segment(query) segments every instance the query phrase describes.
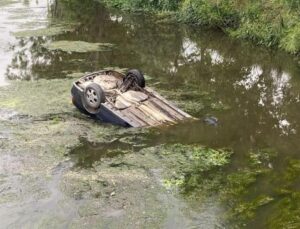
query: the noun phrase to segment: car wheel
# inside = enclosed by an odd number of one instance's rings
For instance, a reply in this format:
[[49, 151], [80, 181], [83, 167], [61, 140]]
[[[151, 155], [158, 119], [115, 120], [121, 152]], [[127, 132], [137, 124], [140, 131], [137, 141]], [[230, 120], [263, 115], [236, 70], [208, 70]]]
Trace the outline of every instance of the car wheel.
[[90, 113], [94, 114], [98, 112], [101, 104], [105, 102], [105, 95], [103, 90], [100, 85], [99, 85], [95, 83], [89, 83], [91, 84], [87, 85], [84, 91], [83, 98], [83, 100], [82, 100], [84, 108]]
[[136, 69], [132, 69], [128, 71], [126, 75], [124, 80], [126, 80], [126, 78], [130, 77], [134, 77], [135, 81], [139, 87], [144, 88], [145, 86], [145, 80], [144, 76], [142, 72]]

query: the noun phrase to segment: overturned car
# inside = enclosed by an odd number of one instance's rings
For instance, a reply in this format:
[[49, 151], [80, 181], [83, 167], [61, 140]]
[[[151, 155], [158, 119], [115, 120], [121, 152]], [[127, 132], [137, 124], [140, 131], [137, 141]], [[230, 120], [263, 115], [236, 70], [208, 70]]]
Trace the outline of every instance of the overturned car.
[[73, 104], [81, 111], [105, 122], [109, 122], [115, 124], [128, 127], [138, 127], [157, 126], [163, 124], [170, 124], [193, 117], [178, 108], [170, 102], [165, 99], [152, 89], [145, 86], [145, 80], [143, 75], [139, 70], [133, 69], [124, 74], [113, 70], [104, 70], [85, 75], [78, 80], [74, 82], [71, 91]]

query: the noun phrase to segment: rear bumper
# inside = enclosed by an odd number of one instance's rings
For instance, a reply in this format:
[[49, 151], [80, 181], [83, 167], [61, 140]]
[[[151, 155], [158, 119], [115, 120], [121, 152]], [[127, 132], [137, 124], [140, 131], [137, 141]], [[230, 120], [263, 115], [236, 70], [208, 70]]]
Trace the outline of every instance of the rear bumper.
[[71, 90], [72, 100], [73, 105], [77, 107], [80, 111], [86, 114], [87, 114], [87, 112], [83, 106], [82, 101], [83, 91], [79, 89], [77, 85], [74, 83]]

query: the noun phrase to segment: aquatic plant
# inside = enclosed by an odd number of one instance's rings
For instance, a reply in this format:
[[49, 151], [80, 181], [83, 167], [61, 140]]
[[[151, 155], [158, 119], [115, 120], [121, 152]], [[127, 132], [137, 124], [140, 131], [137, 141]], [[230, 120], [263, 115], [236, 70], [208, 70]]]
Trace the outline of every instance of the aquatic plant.
[[173, 145], [166, 146], [159, 152], [163, 155], [168, 155], [172, 154], [176, 157], [178, 161], [178, 165], [174, 168], [177, 172], [170, 177], [165, 179], [164, 183], [166, 187], [171, 188], [172, 185], [177, 186], [181, 186], [182, 190], [188, 189], [190, 190], [195, 188], [199, 186], [199, 181], [195, 176], [191, 175], [196, 171], [198, 177], [202, 176], [206, 172], [219, 168], [221, 168], [230, 162], [230, 155], [233, 153], [229, 150], [225, 150], [221, 149], [217, 150], [205, 147], [195, 145], [187, 145], [175, 144]]
[[255, 193], [251, 188], [262, 176], [270, 174], [271, 169], [269, 165], [276, 156], [275, 152], [269, 149], [250, 152], [247, 157], [247, 163], [242, 167], [231, 169], [229, 165], [233, 158], [232, 152], [225, 150], [217, 150], [197, 147], [193, 149], [193, 161], [179, 166], [183, 169], [176, 172], [177, 176], [173, 176], [169, 179], [164, 181], [165, 187], [169, 189], [176, 186], [184, 196], [191, 201], [201, 201], [206, 198], [212, 196], [223, 204], [226, 210], [221, 217], [227, 223], [241, 226], [249, 222], [255, 218], [258, 210], [272, 203], [275, 198], [267, 193]]
[[300, 227], [300, 208], [299, 204], [300, 202], [300, 193], [298, 190], [287, 195], [276, 203], [271, 211], [271, 215], [269, 219], [267, 221], [265, 225], [269, 228], [276, 229], [282, 228], [295, 229]]
[[107, 51], [111, 51], [114, 46], [113, 44], [107, 43], [92, 43], [81, 41], [55, 41], [44, 45], [44, 47], [50, 50], [60, 50], [66, 52], [74, 52], [83, 53], [88, 52]]
[[269, 228], [290, 228], [292, 229], [300, 227], [300, 193], [297, 187], [299, 183], [300, 164], [300, 160], [292, 160], [288, 160], [286, 170], [281, 174], [277, 174], [274, 179], [276, 183], [281, 185], [277, 187], [277, 191], [279, 199], [273, 204], [269, 210], [269, 216], [266, 223], [265, 221], [265, 226]]
[[72, 32], [75, 30], [75, 26], [69, 25], [61, 25], [59, 26], [56, 25], [52, 26], [48, 27], [50, 28], [46, 28], [31, 30], [23, 30], [16, 32], [15, 32], [12, 34], [18, 38], [29, 37], [52, 36], [53, 36], [61, 34], [68, 32]]

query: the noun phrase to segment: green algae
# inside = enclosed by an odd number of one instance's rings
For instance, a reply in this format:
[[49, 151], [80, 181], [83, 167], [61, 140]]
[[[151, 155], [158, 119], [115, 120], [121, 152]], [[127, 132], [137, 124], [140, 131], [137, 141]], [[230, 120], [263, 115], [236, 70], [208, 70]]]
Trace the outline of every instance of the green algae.
[[95, 216], [99, 215], [100, 211], [99, 212], [100, 206], [99, 208], [99, 203], [92, 201], [93, 202], [88, 202], [83, 205], [79, 208], [78, 213], [80, 217], [86, 217]]
[[22, 114], [33, 116], [37, 116], [48, 115], [58, 113], [65, 113], [73, 111], [73, 106], [71, 102], [70, 93], [70, 89], [72, 84], [72, 80], [38, 80], [40, 81], [26, 82], [14, 82], [10, 85], [3, 89], [0, 93], [0, 106], [3, 108], [7, 108], [14, 109]]
[[[184, 183], [182, 181], [189, 178], [184, 176], [197, 169], [203, 173], [214, 169], [220, 167], [224, 166], [229, 163], [229, 159], [232, 152], [222, 149], [216, 150], [200, 146], [194, 145], [187, 145], [176, 144], [172, 145], [160, 145], [162, 146], [144, 148], [139, 151], [139, 158], [131, 154], [121, 154], [110, 159], [105, 159], [108, 161], [110, 160], [115, 162], [120, 160], [120, 164], [137, 167], [146, 168], [150, 168], [158, 164], [162, 164], [165, 171], [163, 181], [164, 184], [170, 188], [171, 184], [179, 185]], [[126, 161], [126, 164], [121, 163]], [[97, 163], [94, 165], [97, 166]]]
[[138, 147], [145, 146], [143, 142], [147, 141], [146, 140], [145, 133], [148, 131], [138, 131], [142, 134], [140, 135], [131, 135], [120, 138], [119, 141], [123, 143], [132, 145], [133, 146]]
[[229, 110], [230, 108], [230, 106], [225, 104], [220, 101], [213, 103], [210, 105], [213, 110], [221, 111], [225, 110]]
[[33, 30], [24, 30], [16, 32], [13, 33], [14, 36], [18, 38], [31, 37], [51, 36], [54, 36], [62, 34], [69, 32], [73, 32], [75, 29], [75, 27], [69, 26], [64, 26], [60, 25], [62, 26], [53, 26], [46, 28], [37, 29]]
[[44, 45], [44, 47], [50, 50], [58, 50], [66, 52], [74, 52], [81, 53], [90, 52], [107, 51], [111, 51], [115, 46], [114, 44], [108, 43], [91, 43], [83, 41], [69, 41], [64, 40], [60, 41], [55, 41]]
[[[174, 166], [174, 170], [176, 167], [176, 172], [172, 174], [172, 176], [166, 179], [165, 179], [164, 183], [168, 186], [171, 184], [175, 184], [175, 186], [179, 186], [184, 193], [193, 192], [191, 191], [199, 188], [203, 184], [198, 180], [206, 173], [223, 167], [229, 163], [232, 152], [228, 150], [221, 149], [217, 150], [205, 147], [197, 146], [185, 146], [177, 144], [166, 148], [167, 152], [175, 153], [178, 161], [178, 165]], [[178, 155], [180, 155], [183, 157], [178, 159]], [[163, 150], [163, 154], [165, 154], [166, 150]]]
[[265, 167], [269, 166], [270, 162], [278, 155], [277, 152], [271, 149], [263, 149], [253, 152], [249, 152], [249, 161], [250, 165], [255, 166], [253, 167], [258, 166], [264, 165]]
[[[139, 210], [142, 203], [147, 203], [144, 209], [146, 217], [152, 218], [151, 221], [143, 221], [146, 227], [153, 225], [161, 225], [168, 216], [167, 212], [170, 207], [174, 206], [174, 202], [167, 204], [171, 197], [167, 195], [167, 191], [181, 188], [185, 179], [185, 175], [194, 167], [200, 168], [203, 173], [210, 171], [228, 164], [231, 152], [227, 150], [216, 150], [205, 147], [194, 145], [169, 144], [143, 148], [136, 153], [128, 151], [111, 157], [107, 156], [100, 159], [92, 164], [93, 170], [75, 171], [68, 172], [65, 176], [64, 189], [70, 195], [74, 197], [74, 193], [77, 198], [84, 199], [88, 196], [92, 196], [101, 200], [102, 209], [109, 204], [115, 208], [115, 204], [119, 202], [125, 205], [123, 219], [127, 219], [128, 214], [131, 215]], [[188, 222], [189, 218], [179, 213], [179, 217], [182, 223]], [[158, 193], [168, 202], [163, 204], [155, 197]], [[96, 210], [93, 206], [91, 212], [88, 207], [82, 214], [93, 214]], [[141, 215], [137, 213], [133, 218], [140, 222]], [[130, 209], [127, 208], [128, 201], [132, 202]], [[177, 207], [182, 210], [180, 203]], [[124, 222], [118, 218], [117, 222]], [[72, 158], [76, 161], [76, 156]], [[111, 200], [120, 200], [116, 202]]]
[[66, 76], [69, 78], [73, 78], [77, 79], [85, 75], [85, 73], [79, 72], [71, 72], [73, 73], [68, 73]]
[[[225, 166], [230, 162], [230, 155], [232, 155], [232, 151], [221, 149], [217, 150], [205, 147], [194, 145], [188, 145], [175, 144], [171, 145], [164, 145], [142, 149], [137, 156], [127, 154], [122, 156], [127, 165], [136, 166], [149, 169], [154, 168], [159, 164], [162, 168], [159, 179], [163, 187], [173, 192], [177, 190], [184, 195], [188, 192], [190, 193], [203, 185], [205, 186], [205, 183], [201, 183], [198, 179], [193, 179], [198, 176], [201, 180], [212, 179], [215, 174], [216, 176], [216, 170], [222, 169]], [[213, 177], [207, 178], [207, 173], [212, 173]], [[202, 192], [200, 190], [204, 191], [202, 186], [196, 193]], [[208, 192], [212, 190], [211, 189], [207, 189]]]
[[284, 174], [284, 178], [286, 186], [289, 187], [296, 181], [299, 179], [300, 167], [300, 160], [289, 160], [287, 169]]
[[272, 171], [268, 166], [276, 157], [276, 153], [270, 149], [250, 152], [248, 158], [248, 163], [242, 168], [238, 168], [232, 171], [228, 167], [232, 153], [227, 150], [218, 150], [206, 148], [196, 147], [193, 152], [189, 157], [192, 161], [176, 159], [179, 161], [178, 169], [170, 173], [169, 178], [163, 180], [163, 185], [170, 190], [178, 190], [188, 201], [200, 203], [206, 199], [212, 196], [226, 206], [225, 210], [219, 217], [229, 225], [236, 225], [238, 228], [250, 222], [256, 217], [257, 211], [275, 202], [275, 198], [267, 193], [264, 194], [253, 192], [252, 186], [257, 184], [258, 180], [267, 175]]
[[223, 194], [226, 194], [226, 198], [228, 198], [228, 196], [237, 197], [241, 196], [242, 195], [248, 194], [249, 190], [248, 189], [249, 186], [256, 182], [257, 178], [257, 177], [260, 173], [260, 169], [259, 171], [253, 171], [246, 169], [243, 170], [236, 173], [229, 174], [226, 178], [227, 183], [225, 187], [222, 191]]
[[0, 104], [1, 107], [8, 109], [16, 108], [20, 103], [21, 102], [17, 99], [12, 99], [8, 101], [1, 101]]
[[275, 177], [276, 183], [280, 184], [280, 188], [276, 189], [279, 196], [278, 200], [273, 204], [269, 210], [268, 218], [264, 226], [270, 228], [288, 228], [290, 229], [299, 228], [300, 224], [300, 194], [298, 186], [299, 184], [300, 160], [293, 159], [288, 161], [287, 167], [283, 174], [278, 174]]
[[0, 204], [5, 204], [9, 203], [16, 202], [20, 201], [20, 197], [15, 193], [11, 193], [10, 191], [10, 193], [4, 192], [5, 193], [1, 193], [0, 198]]
[[[61, 209], [62, 205], [53, 205], [63, 197], [67, 204], [65, 210], [72, 206], [72, 209], [76, 209], [76, 200], [83, 197], [90, 199], [88, 190], [91, 190], [90, 185], [84, 182], [80, 189], [77, 184], [72, 195], [66, 195], [65, 189], [60, 188], [65, 176], [68, 172], [69, 168], [66, 164], [67, 152], [80, 143], [79, 138], [88, 135], [98, 141], [104, 140], [98, 135], [102, 133], [103, 138], [106, 133], [108, 138], [112, 135], [108, 133], [110, 127], [102, 127], [102, 132], [100, 132], [99, 124], [96, 125], [83, 119], [78, 119], [71, 116], [60, 115], [48, 120], [31, 120], [26, 118], [22, 121], [17, 123], [14, 119], [1, 123], [9, 126], [9, 134], [11, 137], [7, 144], [1, 145], [0, 154], [1, 161], [6, 162], [8, 155], [16, 155], [4, 164], [6, 166], [0, 170], [0, 173], [4, 172], [9, 179], [4, 180], [0, 187], [1, 191], [6, 185], [13, 188], [1, 192], [0, 197], [1, 203], [15, 204], [26, 203], [31, 197], [39, 202], [29, 207], [36, 211], [39, 211], [49, 204], [49, 209]], [[99, 196], [97, 192], [99, 184], [94, 184], [95, 192], [90, 194], [92, 197]], [[47, 213], [43, 213], [39, 220], [33, 220], [35, 224], [41, 223], [42, 220]], [[19, 184], [22, 189], [21, 195], [18, 188]], [[84, 177], [84, 171], [78, 171]], [[89, 131], [95, 127], [96, 131]], [[64, 223], [67, 219], [63, 217]], [[94, 133], [98, 136], [92, 136]]]
[[127, 74], [125, 73], [130, 69], [126, 68], [121, 68], [116, 66], [114, 67], [106, 67], [102, 69], [107, 70], [113, 70], [119, 72], [123, 74]]
[[271, 211], [272, 212], [265, 225], [266, 227], [274, 229], [280, 228], [295, 229], [300, 227], [300, 195], [300, 191], [296, 191], [291, 194], [286, 196], [281, 199], [276, 203]]
[[164, 179], [163, 182], [163, 186], [167, 189], [172, 190], [170, 189], [174, 189], [174, 187], [179, 187], [183, 185], [184, 185], [184, 176], [181, 176], [179, 177], [167, 179]]
[[[156, 225], [160, 225], [164, 215], [163, 207], [159, 203], [156, 197], [156, 192], [159, 187], [154, 188], [155, 184], [145, 170], [136, 168], [127, 168], [122, 165], [116, 166], [111, 166], [112, 161], [116, 161], [110, 158], [102, 161], [101, 165], [95, 167], [96, 172], [91, 170], [75, 171], [71, 171], [65, 174], [63, 180], [63, 185], [62, 190], [73, 197], [83, 200], [87, 199], [84, 204], [79, 207], [78, 212], [82, 219], [87, 219], [80, 222], [86, 223], [88, 218], [96, 216], [111, 225], [123, 225], [123, 227], [131, 227], [135, 224], [142, 224], [146, 227]], [[147, 218], [143, 218], [143, 214], [139, 214], [140, 211], [143, 211]], [[154, 187], [149, 189], [150, 185]]]
[[257, 209], [270, 203], [275, 199], [269, 196], [262, 195], [257, 197], [253, 200], [250, 202], [243, 202], [239, 204], [236, 206], [235, 207], [228, 217], [233, 218], [231, 219], [237, 218], [241, 221], [247, 222], [246, 221], [255, 217], [255, 212], [256, 214]]
[[[64, 227], [66, 224], [65, 220], [61, 217], [57, 215], [54, 213], [53, 215], [49, 215], [41, 217], [34, 225], [34, 227], [39, 228], [55, 228]], [[23, 225], [21, 225], [25, 228], [30, 228], [32, 227], [32, 223], [26, 223]]]

